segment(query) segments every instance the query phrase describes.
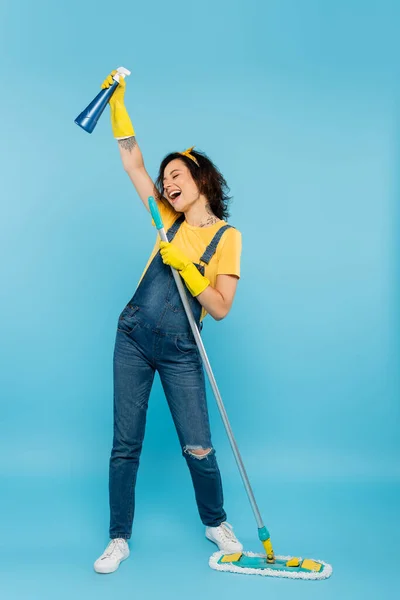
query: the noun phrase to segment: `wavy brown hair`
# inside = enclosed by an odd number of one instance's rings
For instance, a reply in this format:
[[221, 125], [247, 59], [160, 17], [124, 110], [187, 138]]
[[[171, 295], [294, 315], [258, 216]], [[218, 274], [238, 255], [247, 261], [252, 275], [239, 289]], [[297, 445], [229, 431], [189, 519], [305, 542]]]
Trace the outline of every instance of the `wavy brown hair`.
[[228, 204], [232, 197], [227, 194], [230, 190], [225, 179], [218, 169], [205, 153], [193, 150], [190, 152], [196, 159], [199, 164], [199, 167], [189, 158], [177, 152], [170, 153], [162, 160], [155, 183], [156, 193], [159, 200], [163, 200], [163, 180], [165, 168], [172, 160], [177, 159], [181, 160], [188, 168], [192, 177], [196, 184], [200, 193], [206, 197], [213, 213], [220, 219], [227, 219], [229, 216]]

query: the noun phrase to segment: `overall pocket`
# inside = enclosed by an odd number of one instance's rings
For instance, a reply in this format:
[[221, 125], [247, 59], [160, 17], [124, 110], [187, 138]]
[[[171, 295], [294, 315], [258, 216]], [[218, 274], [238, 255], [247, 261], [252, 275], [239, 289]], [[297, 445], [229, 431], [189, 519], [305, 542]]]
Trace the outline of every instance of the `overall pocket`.
[[198, 348], [195, 339], [191, 337], [183, 336], [175, 336], [175, 346], [181, 354], [188, 354], [191, 352], [197, 352]]
[[136, 314], [139, 309], [139, 307], [129, 304], [123, 309], [118, 319], [117, 329], [125, 333], [130, 334], [138, 327], [139, 323], [138, 319], [136, 318]]

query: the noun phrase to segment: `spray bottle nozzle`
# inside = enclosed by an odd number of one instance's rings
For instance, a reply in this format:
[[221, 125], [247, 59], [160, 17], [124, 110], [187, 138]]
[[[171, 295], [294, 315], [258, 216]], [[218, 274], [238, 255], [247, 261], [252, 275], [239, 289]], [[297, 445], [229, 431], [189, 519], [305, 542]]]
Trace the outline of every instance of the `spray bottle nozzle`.
[[113, 79], [118, 82], [119, 82], [120, 77], [126, 78], [125, 77], [130, 75], [131, 73], [129, 70], [121, 66], [117, 68], [117, 72], [118, 73], [114, 74]]

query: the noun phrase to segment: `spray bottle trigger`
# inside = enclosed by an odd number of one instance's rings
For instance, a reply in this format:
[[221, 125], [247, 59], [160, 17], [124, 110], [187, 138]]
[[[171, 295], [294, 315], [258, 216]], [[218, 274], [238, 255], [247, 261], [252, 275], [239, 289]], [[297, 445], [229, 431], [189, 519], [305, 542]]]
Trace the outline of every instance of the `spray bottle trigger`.
[[113, 79], [119, 83], [119, 81], [120, 77], [126, 78], [125, 77], [130, 75], [131, 73], [129, 70], [121, 66], [117, 68], [117, 72], [113, 77]]

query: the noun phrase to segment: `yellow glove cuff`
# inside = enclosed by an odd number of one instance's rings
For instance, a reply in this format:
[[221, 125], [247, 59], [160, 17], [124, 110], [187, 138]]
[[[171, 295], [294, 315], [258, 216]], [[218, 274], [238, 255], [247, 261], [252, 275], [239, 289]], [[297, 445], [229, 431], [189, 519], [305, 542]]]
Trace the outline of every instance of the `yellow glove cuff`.
[[131, 137], [135, 135], [135, 132], [131, 121], [126, 108], [125, 105], [119, 102], [115, 102], [117, 103], [110, 104], [111, 112], [111, 123], [114, 137], [118, 139], [123, 138]]
[[210, 285], [210, 281], [206, 277], [202, 275], [193, 263], [191, 261], [184, 269], [179, 272], [184, 280], [186, 285], [190, 292], [194, 297], [198, 295], [206, 289]]

